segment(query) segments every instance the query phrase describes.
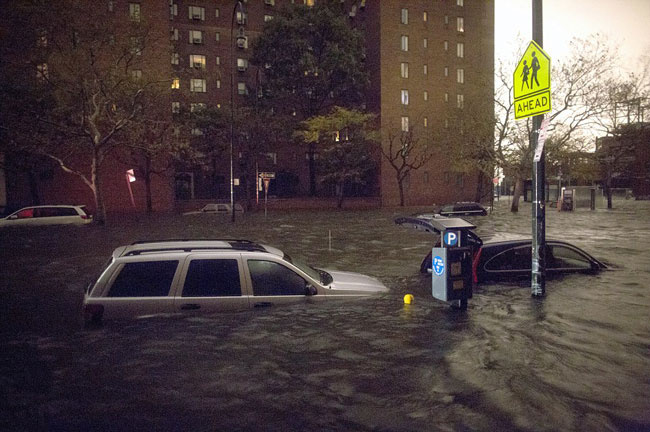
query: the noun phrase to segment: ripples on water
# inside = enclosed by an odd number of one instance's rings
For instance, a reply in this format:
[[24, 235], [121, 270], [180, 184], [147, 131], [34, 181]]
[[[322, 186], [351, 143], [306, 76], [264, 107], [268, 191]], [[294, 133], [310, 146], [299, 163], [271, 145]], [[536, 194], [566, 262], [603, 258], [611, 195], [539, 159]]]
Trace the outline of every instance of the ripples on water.
[[[418, 275], [419, 263], [433, 242], [429, 234], [406, 230], [391, 223], [399, 211], [269, 213], [269, 217], [248, 214], [233, 228], [224, 220], [207, 217], [126, 221], [103, 228], [10, 231], [0, 241], [3, 264], [0, 293], [0, 430], [396, 430], [650, 430], [650, 338], [648, 281], [650, 277], [650, 202], [617, 201], [615, 211], [547, 212], [547, 236], [571, 240], [615, 268], [596, 276], [574, 276], [548, 281], [546, 299], [531, 299], [528, 286], [487, 284], [476, 290], [467, 313], [459, 313], [430, 298], [430, 278]], [[272, 310], [199, 317], [163, 317], [107, 324], [97, 329], [81, 329], [79, 317], [82, 287], [100, 268], [114, 247], [139, 238], [194, 237], [240, 237], [267, 242], [322, 266], [362, 272], [380, 277], [392, 290], [384, 297], [355, 301], [298, 305]], [[513, 216], [502, 202], [493, 215], [475, 220], [480, 234], [503, 230], [530, 234], [529, 210]], [[407, 307], [401, 301], [405, 293], [415, 294], [415, 303]]]

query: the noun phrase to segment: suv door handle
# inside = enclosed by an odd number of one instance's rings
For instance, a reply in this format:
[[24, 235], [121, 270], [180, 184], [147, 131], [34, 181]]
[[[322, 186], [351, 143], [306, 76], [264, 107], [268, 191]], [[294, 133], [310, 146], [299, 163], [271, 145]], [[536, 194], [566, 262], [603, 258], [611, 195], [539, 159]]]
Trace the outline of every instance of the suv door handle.
[[254, 304], [254, 307], [256, 308], [269, 307], [270, 307], [274, 304], [271, 302], [258, 302]]
[[197, 310], [201, 308], [202, 307], [198, 304], [185, 304], [181, 305], [181, 307], [182, 310]]

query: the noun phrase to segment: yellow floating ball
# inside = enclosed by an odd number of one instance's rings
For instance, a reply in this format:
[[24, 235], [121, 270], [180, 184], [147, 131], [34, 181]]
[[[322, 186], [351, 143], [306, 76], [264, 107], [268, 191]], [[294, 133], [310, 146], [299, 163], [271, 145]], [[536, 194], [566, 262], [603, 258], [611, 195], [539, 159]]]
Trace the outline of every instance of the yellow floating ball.
[[413, 302], [414, 298], [415, 297], [411, 294], [406, 294], [404, 297], [404, 303], [407, 304], [411, 304]]

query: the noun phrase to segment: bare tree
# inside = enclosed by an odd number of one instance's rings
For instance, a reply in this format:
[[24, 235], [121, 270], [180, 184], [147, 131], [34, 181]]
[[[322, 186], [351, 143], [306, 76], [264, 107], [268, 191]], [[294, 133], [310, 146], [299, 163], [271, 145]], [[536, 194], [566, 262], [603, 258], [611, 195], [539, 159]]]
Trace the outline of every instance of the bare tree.
[[400, 206], [405, 206], [405, 198], [404, 185], [406, 180], [412, 171], [416, 171], [429, 162], [434, 156], [434, 150], [433, 139], [429, 136], [421, 135], [415, 126], [401, 127], [390, 126], [385, 130], [386, 136], [386, 143], [381, 146], [381, 154], [388, 162], [393, 169], [398, 186], [400, 198]]

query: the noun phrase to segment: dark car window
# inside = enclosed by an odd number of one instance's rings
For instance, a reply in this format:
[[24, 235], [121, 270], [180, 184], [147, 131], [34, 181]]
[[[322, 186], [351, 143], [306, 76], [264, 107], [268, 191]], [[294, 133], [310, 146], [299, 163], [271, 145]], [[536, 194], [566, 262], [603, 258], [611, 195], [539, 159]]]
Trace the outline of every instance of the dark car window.
[[71, 216], [76, 216], [78, 215], [77, 211], [73, 208], [69, 207], [46, 207], [42, 208], [36, 209], [36, 217], [50, 217]]
[[574, 249], [561, 245], [552, 245], [548, 248], [546, 265], [548, 269], [592, 269], [591, 260]]
[[108, 297], [151, 297], [168, 296], [173, 279], [178, 264], [177, 260], [171, 261], [157, 261], [126, 263], [122, 268], [120, 273], [115, 280], [108, 293]]
[[239, 272], [237, 260], [233, 259], [196, 259], [191, 261], [188, 270], [182, 294], [183, 297], [216, 297], [241, 296], [241, 290]]
[[305, 295], [307, 282], [300, 276], [288, 268], [275, 262], [262, 260], [248, 260], [248, 266], [252, 281], [254, 296], [261, 296], [292, 295]]
[[495, 256], [486, 263], [485, 268], [488, 271], [521, 271], [526, 270], [530, 271], [531, 267], [531, 250], [530, 246], [521, 246], [519, 247], [511, 248]]

